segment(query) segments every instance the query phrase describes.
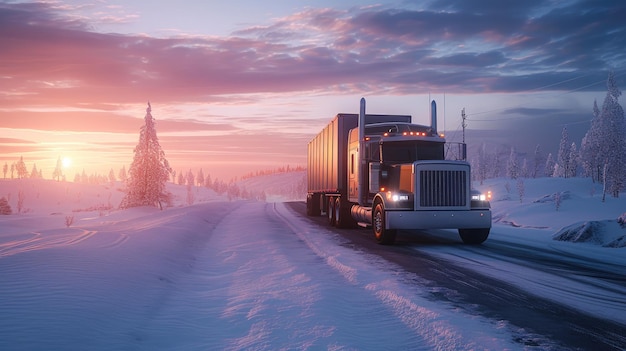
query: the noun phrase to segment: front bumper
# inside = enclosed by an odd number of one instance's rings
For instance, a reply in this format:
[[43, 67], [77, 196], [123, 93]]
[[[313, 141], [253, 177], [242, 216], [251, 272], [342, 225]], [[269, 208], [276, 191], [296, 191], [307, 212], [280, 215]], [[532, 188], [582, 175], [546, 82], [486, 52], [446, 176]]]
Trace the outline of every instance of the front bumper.
[[491, 218], [491, 211], [486, 209], [474, 210], [444, 211], [414, 211], [390, 210], [386, 211], [386, 229], [458, 229], [491, 228], [492, 221]]

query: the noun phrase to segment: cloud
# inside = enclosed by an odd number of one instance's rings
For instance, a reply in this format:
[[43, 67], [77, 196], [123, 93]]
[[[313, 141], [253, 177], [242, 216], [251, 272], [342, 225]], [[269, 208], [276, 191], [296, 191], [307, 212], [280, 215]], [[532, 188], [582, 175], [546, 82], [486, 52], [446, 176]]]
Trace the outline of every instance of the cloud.
[[[3, 49], [3, 64], [0, 68], [0, 101], [9, 104], [25, 103], [42, 105], [88, 103], [98, 97], [99, 101], [121, 103], [152, 100], [175, 103], [181, 101], [211, 101], [212, 97], [224, 94], [238, 94], [324, 90], [341, 93], [343, 87], [368, 90], [391, 89], [397, 93], [412, 93], [419, 89], [465, 93], [526, 91], [558, 82], [568, 81], [554, 89], [571, 90], [605, 79], [608, 68], [622, 68], [625, 61], [626, 9], [614, 1], [573, 1], [552, 9], [540, 1], [517, 2], [513, 5], [490, 1], [454, 2], [448, 0], [432, 2], [428, 9], [418, 10], [378, 7], [343, 11], [328, 9], [309, 9], [275, 21], [271, 25], [250, 27], [227, 37], [180, 36], [168, 38], [98, 33], [91, 30], [86, 22], [46, 3], [0, 4], [0, 45]], [[585, 80], [570, 80], [585, 75]], [[596, 85], [587, 89], [602, 89]]]

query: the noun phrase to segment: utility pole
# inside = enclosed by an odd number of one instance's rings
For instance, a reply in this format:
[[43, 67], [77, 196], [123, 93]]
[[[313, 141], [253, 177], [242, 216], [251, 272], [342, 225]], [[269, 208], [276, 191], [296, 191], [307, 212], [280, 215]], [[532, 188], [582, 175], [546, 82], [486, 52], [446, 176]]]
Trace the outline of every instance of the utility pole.
[[462, 141], [464, 145], [465, 143], [465, 129], [467, 125], [466, 123], [466, 119], [465, 108], [463, 108], [462, 111], [461, 115], [462, 117]]

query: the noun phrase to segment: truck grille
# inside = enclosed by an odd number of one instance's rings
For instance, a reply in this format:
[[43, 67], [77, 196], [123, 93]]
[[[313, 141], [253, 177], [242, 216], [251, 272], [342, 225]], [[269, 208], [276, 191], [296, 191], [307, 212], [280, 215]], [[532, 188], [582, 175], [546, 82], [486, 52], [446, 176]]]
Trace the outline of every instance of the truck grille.
[[460, 170], [421, 170], [419, 179], [420, 207], [462, 207], [467, 205], [467, 198], [468, 188], [466, 171]]

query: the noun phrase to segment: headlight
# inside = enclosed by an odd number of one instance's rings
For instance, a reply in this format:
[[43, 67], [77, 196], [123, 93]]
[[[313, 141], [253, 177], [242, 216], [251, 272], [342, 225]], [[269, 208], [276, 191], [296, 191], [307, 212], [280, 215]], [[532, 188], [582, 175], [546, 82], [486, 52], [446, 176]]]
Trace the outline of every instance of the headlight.
[[486, 195], [481, 193], [482, 194], [476, 194], [472, 195], [472, 200], [479, 201], [485, 201], [487, 197]]
[[492, 196], [491, 191], [487, 191], [487, 193], [486, 194], [480, 193], [473, 193], [471, 197], [471, 200], [478, 201], [491, 201]]
[[410, 198], [408, 194], [401, 194], [389, 192], [387, 192], [387, 199], [392, 201], [395, 202], [404, 201], [408, 201]]
[[408, 201], [410, 196], [406, 195], [393, 194], [392, 197], [392, 201], [396, 201], [394, 202], [401, 201]]

